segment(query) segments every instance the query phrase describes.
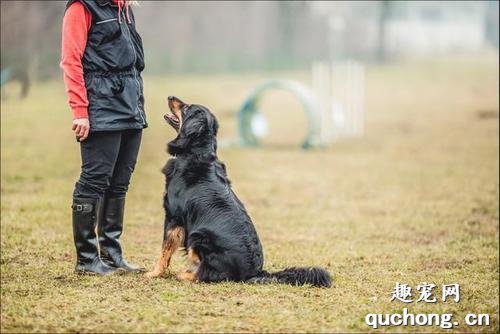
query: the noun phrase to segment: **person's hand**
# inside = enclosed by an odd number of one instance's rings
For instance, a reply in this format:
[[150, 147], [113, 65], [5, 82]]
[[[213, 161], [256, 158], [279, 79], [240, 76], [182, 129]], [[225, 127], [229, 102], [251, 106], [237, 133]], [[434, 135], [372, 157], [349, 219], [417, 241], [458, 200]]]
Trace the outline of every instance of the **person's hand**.
[[78, 141], [82, 141], [86, 139], [88, 136], [90, 128], [89, 122], [88, 118], [79, 118], [73, 120], [72, 129], [74, 131]]

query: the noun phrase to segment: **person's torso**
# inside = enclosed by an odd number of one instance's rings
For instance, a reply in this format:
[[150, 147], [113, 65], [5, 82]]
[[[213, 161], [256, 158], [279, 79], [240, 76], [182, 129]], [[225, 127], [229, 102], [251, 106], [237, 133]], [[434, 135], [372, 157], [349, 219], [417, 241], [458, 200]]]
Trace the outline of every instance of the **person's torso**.
[[129, 16], [126, 15], [126, 9], [120, 10], [111, 1], [95, 0], [69, 0], [68, 7], [75, 1], [80, 1], [92, 15], [92, 22], [87, 37], [87, 42], [82, 60], [82, 64], [89, 102], [89, 117], [92, 130], [121, 130], [133, 128], [143, 128], [147, 126], [145, 119], [143, 89], [142, 79], [140, 74], [144, 68], [144, 52], [141, 38], [135, 28], [135, 21], [132, 9], [129, 9]]

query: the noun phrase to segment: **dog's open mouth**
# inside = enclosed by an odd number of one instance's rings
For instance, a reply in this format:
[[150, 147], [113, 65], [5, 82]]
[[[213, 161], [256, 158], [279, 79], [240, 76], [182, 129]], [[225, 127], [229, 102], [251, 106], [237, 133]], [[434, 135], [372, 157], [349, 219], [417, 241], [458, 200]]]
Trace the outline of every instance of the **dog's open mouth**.
[[172, 96], [168, 96], [168, 106], [170, 110], [170, 111], [165, 114], [164, 117], [168, 124], [170, 124], [178, 133], [182, 124], [182, 108], [186, 106], [186, 104], [176, 97]]
[[168, 112], [164, 115], [164, 119], [177, 131], [179, 131], [180, 125], [180, 120], [173, 114], [174, 113]]

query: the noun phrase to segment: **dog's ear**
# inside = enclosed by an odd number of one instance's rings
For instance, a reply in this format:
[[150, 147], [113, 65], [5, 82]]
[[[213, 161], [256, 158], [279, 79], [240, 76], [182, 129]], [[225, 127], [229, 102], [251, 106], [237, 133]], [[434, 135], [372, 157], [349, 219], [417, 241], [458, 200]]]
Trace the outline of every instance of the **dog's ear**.
[[175, 155], [181, 154], [187, 152], [191, 149], [191, 145], [207, 131], [207, 122], [202, 114], [197, 114], [197, 115], [186, 120], [184, 125], [182, 126], [178, 135], [174, 140], [169, 143], [167, 149], [170, 154]]
[[188, 138], [182, 138], [180, 133], [175, 139], [168, 143], [167, 148], [168, 153], [174, 156], [186, 152], [189, 144], [189, 142]]
[[183, 126], [184, 134], [185, 136], [190, 138], [193, 139], [199, 138], [200, 136], [204, 135], [207, 130], [207, 121], [204, 116], [203, 114], [199, 113], [194, 117], [190, 118], [188, 122], [184, 128]]

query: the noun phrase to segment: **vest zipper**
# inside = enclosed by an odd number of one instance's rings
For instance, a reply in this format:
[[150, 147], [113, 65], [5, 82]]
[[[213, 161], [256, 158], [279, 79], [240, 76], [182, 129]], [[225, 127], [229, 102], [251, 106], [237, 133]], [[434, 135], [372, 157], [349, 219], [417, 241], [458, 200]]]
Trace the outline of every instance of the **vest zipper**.
[[[137, 70], [135, 66], [135, 64], [137, 60], [137, 55], [135, 49], [135, 48], [131, 39], [131, 33], [125, 15], [121, 12], [128, 34], [128, 36], [129, 42], [133, 50], [134, 56], [133, 69], [134, 79], [137, 85], [138, 91], [140, 95], [141, 93], [141, 89], [140, 84], [137, 78]], [[146, 124], [144, 116], [143, 116], [141, 111], [139, 109], [138, 111], [139, 107], [137, 104], [136, 110], [141, 118], [143, 125], [145, 125]]]

